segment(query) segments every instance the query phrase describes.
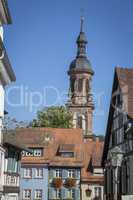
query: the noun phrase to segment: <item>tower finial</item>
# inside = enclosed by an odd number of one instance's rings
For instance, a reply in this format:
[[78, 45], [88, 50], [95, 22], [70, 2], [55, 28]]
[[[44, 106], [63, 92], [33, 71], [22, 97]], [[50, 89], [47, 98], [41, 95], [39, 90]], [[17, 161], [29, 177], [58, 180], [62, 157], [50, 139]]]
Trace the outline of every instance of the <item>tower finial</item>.
[[84, 18], [83, 15], [82, 17], [81, 15], [81, 25], [80, 32], [83, 32]]

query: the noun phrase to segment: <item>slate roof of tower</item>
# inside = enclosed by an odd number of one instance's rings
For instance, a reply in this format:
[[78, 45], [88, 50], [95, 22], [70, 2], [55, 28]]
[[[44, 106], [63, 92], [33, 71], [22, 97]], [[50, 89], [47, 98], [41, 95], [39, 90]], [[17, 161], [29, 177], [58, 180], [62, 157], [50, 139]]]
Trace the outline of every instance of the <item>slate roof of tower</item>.
[[77, 54], [76, 58], [72, 61], [69, 67], [69, 71], [76, 70], [85, 70], [87, 72], [92, 74], [93, 76], [94, 72], [92, 68], [90, 60], [87, 57], [86, 50], [86, 46], [88, 42], [87, 39], [85, 32], [83, 30], [83, 26], [84, 20], [85, 19], [81, 18], [81, 25], [80, 32], [79, 34], [76, 43], [77, 41]]
[[75, 69], [79, 70], [78, 69], [82, 70], [86, 70], [91, 73], [93, 74], [94, 73], [92, 69], [90, 61], [86, 58], [84, 57], [80, 57], [75, 59], [71, 62], [69, 70], [72, 70], [74, 69], [77, 70]]

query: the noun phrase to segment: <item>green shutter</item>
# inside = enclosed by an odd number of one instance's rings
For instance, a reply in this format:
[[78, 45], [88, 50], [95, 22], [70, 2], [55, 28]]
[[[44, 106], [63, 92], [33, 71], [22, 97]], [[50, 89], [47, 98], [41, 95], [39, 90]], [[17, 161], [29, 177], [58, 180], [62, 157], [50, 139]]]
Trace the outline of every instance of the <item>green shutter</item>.
[[61, 191], [61, 197], [62, 199], [66, 199], [67, 197], [67, 190], [64, 188], [62, 188]]
[[75, 171], [75, 178], [80, 180], [80, 171], [81, 170], [77, 169]]
[[62, 171], [62, 178], [65, 179], [68, 177], [68, 170], [64, 169]]
[[52, 179], [54, 178], [54, 171], [55, 170], [51, 169], [49, 171], [49, 178]]
[[8, 151], [8, 155], [7, 160], [8, 161], [7, 164], [7, 171], [14, 172], [18, 172], [16, 171], [17, 169], [16, 170], [17, 159], [17, 155], [19, 154], [15, 153], [15, 152], [11, 147]]
[[80, 190], [81, 189], [77, 188], [75, 190], [75, 200], [80, 200]]
[[16, 158], [12, 158], [12, 171], [15, 172], [16, 160]]
[[51, 187], [49, 189], [49, 194], [48, 195], [50, 200], [54, 199], [55, 197], [55, 189]]

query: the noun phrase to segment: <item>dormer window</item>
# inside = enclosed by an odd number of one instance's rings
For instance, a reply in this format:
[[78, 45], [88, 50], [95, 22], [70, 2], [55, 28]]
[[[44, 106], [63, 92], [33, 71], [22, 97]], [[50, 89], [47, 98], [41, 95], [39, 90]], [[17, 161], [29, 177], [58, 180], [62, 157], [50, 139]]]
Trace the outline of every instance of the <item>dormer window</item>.
[[41, 157], [42, 155], [42, 149], [33, 149], [33, 156], [37, 157]]
[[31, 152], [27, 152], [23, 151], [22, 154], [24, 157], [39, 157], [43, 156], [43, 148], [28, 148], [32, 151]]
[[94, 167], [93, 171], [94, 175], [101, 176], [103, 176], [103, 169], [102, 168]]
[[60, 144], [58, 151], [58, 155], [64, 157], [68, 158], [69, 157], [74, 157], [74, 145], [72, 144], [62, 144], [61, 146]]
[[74, 152], [64, 152], [60, 154], [62, 157], [67, 157], [65, 158], [70, 157], [74, 157]]

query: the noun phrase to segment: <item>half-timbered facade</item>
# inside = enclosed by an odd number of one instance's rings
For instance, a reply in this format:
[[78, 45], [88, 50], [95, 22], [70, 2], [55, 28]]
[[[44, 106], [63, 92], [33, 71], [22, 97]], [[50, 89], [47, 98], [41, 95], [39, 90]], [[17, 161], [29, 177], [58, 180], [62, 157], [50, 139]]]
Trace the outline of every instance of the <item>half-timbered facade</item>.
[[109, 114], [107, 128], [103, 155], [103, 159], [102, 163], [105, 168], [105, 193], [106, 199], [120, 199], [124, 196], [129, 195], [133, 195], [133, 139], [133, 135], [132, 137], [133, 131], [133, 69], [121, 68], [117, 67], [115, 70], [113, 86]]

